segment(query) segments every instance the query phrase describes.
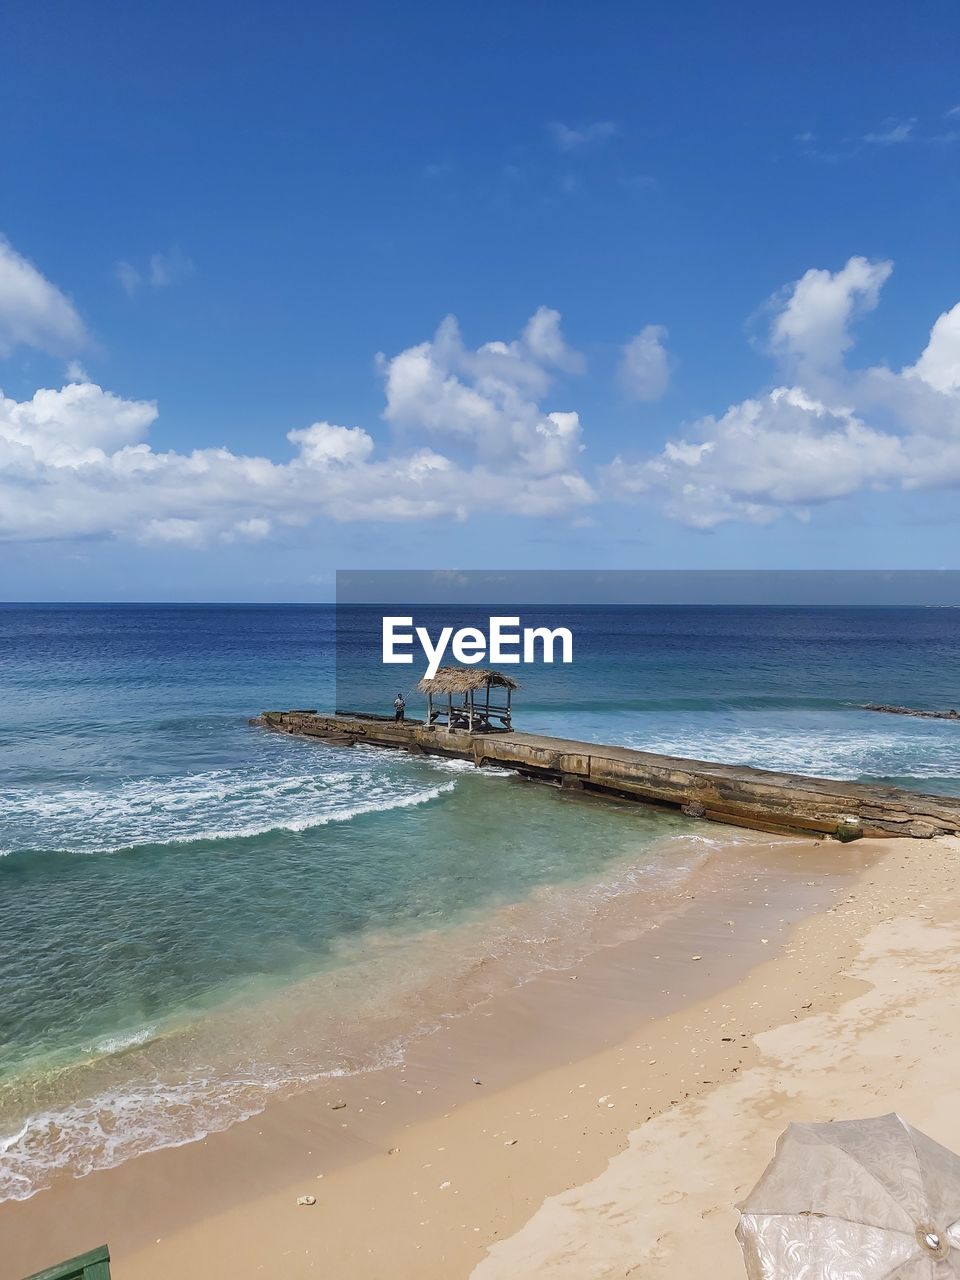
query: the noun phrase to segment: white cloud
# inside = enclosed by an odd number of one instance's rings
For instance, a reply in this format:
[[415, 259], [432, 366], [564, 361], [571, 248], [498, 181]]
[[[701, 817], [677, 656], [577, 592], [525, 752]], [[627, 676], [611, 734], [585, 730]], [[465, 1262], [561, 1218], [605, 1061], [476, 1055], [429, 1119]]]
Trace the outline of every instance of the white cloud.
[[916, 123], [916, 118], [901, 120], [891, 118], [884, 121], [879, 131], [866, 133], [863, 141], [879, 145], [894, 145], [911, 141]]
[[852, 343], [849, 327], [854, 318], [877, 307], [880, 289], [892, 272], [892, 263], [885, 261], [872, 262], [863, 257], [850, 257], [843, 269], [835, 272], [817, 269], [808, 270], [787, 292], [772, 299], [770, 304], [778, 308], [771, 331], [771, 346], [788, 367], [811, 370], [829, 369], [839, 364]]
[[960, 393], [960, 303], [938, 318], [931, 331], [929, 342], [914, 366], [905, 372], [920, 379], [938, 391], [946, 393]]
[[667, 389], [670, 377], [670, 361], [665, 345], [667, 331], [663, 326], [650, 324], [646, 326], [623, 346], [618, 371], [618, 380], [623, 391], [630, 399], [647, 402], [659, 399]]
[[532, 358], [570, 373], [583, 373], [586, 364], [581, 354], [571, 349], [567, 344], [561, 330], [561, 314], [555, 310], [542, 305], [529, 320], [523, 331], [523, 343]]
[[301, 455], [309, 466], [323, 466], [330, 463], [357, 464], [366, 461], [374, 450], [374, 440], [359, 427], [346, 428], [323, 422], [318, 422], [305, 429], [287, 432], [287, 439], [300, 446]]
[[[0, 396], [0, 539], [124, 538], [188, 548], [211, 542], [256, 541], [322, 517], [338, 520], [464, 519], [476, 508], [532, 516], [566, 516], [594, 500], [593, 490], [576, 465], [582, 447], [580, 421], [576, 412], [541, 409], [540, 401], [551, 385], [551, 369], [577, 363], [562, 337], [559, 315], [543, 309], [533, 317], [518, 340], [465, 348], [454, 319], [442, 323], [434, 339], [381, 362], [387, 385], [387, 418], [403, 430], [397, 448], [380, 448], [367, 430], [320, 421], [286, 433], [292, 453], [285, 461], [239, 454], [222, 447], [156, 452], [146, 439], [159, 411], [153, 402], [122, 399], [85, 380], [71, 382], [58, 390], [42, 389], [24, 403]], [[451, 455], [407, 438], [415, 434], [444, 438]]]
[[116, 263], [115, 272], [118, 281], [125, 292], [131, 297], [138, 290], [142, 282], [140, 272], [129, 262], [121, 260]]
[[[431, 339], [379, 360], [392, 442], [363, 429], [319, 420], [278, 437], [275, 457], [238, 454], [224, 447], [158, 451], [148, 441], [159, 410], [153, 402], [118, 397], [91, 382], [81, 364], [71, 361], [65, 387], [39, 390], [22, 402], [0, 396], [0, 540], [118, 538], [185, 548], [214, 543], [255, 543], [322, 518], [340, 521], [464, 520], [476, 511], [579, 519], [596, 497], [583, 468], [583, 429], [576, 410], [555, 407], [557, 375], [583, 372], [584, 358], [565, 341], [559, 312], [541, 306], [516, 338], [467, 347], [453, 316], [442, 322]], [[770, 522], [786, 511], [806, 520], [816, 506], [870, 489], [960, 487], [960, 304], [939, 316], [914, 362], [900, 369], [847, 367], [854, 319], [875, 307], [892, 264], [854, 256], [839, 271], [810, 270], [779, 297], [771, 320], [769, 347], [786, 372], [783, 384], [688, 425], [651, 458], [615, 459], [602, 473], [610, 497], [658, 504], [671, 517], [701, 529], [730, 521]], [[665, 329], [651, 324], [625, 344], [619, 376], [627, 394], [651, 400], [666, 389], [670, 368]], [[83, 333], [75, 311], [35, 269], [17, 259], [40, 298], [60, 299]]]
[[255, 540], [259, 540], [269, 535], [272, 526], [270, 520], [262, 518], [252, 518], [240, 521], [235, 524], [232, 531], [235, 536]]
[[473, 350], [464, 346], [455, 318], [447, 317], [431, 340], [406, 350], [391, 359], [378, 359], [386, 384], [385, 420], [406, 433], [419, 432], [471, 449], [485, 465], [509, 466], [517, 473], [545, 475], [573, 467], [581, 446], [579, 417], [574, 413], [546, 413], [539, 403], [551, 386], [550, 366], [582, 369], [582, 358], [568, 347], [561, 332], [559, 314], [542, 307], [529, 321], [520, 340], [488, 342]]
[[18, 346], [28, 346], [53, 354], [67, 354], [84, 346], [88, 340], [84, 325], [71, 302], [26, 259], [16, 252], [6, 239], [0, 235], [0, 357], [8, 355]]
[[133, 296], [145, 283], [155, 289], [165, 288], [181, 282], [194, 272], [194, 265], [191, 259], [185, 255], [177, 245], [166, 252], [159, 252], [152, 254], [145, 269], [141, 270], [126, 260], [118, 261], [115, 266], [115, 275], [122, 288], [129, 296]]
[[577, 128], [569, 126], [559, 121], [550, 122], [548, 128], [558, 148], [565, 152], [583, 149], [610, 139], [619, 131], [616, 122], [607, 120], [594, 122]]
[[853, 314], [876, 305], [879, 290], [892, 267], [854, 257], [841, 272], [809, 271], [785, 297], [773, 323], [773, 348], [800, 374], [800, 381], [734, 404], [721, 416], [697, 420], [653, 458], [636, 461], [617, 458], [604, 474], [612, 495], [657, 502], [669, 516], [695, 527], [710, 528], [733, 519], [765, 524], [787, 511], [805, 520], [816, 505], [845, 498], [865, 490], [943, 488], [960, 487], [960, 304], [939, 317], [918, 360], [897, 372], [881, 366], [856, 371], [843, 366], [842, 357], [852, 343], [849, 326]]
[[156, 253], [151, 256], [149, 278], [151, 285], [158, 288], [166, 287], [181, 281], [194, 272], [193, 261], [185, 255], [178, 246], [174, 247], [165, 253]]
[[[832, 143], [825, 139], [821, 146], [821, 139], [812, 131], [804, 131], [793, 136], [805, 157], [824, 163], [837, 164], [863, 155], [864, 146], [883, 149], [903, 147], [908, 144], [912, 146], [935, 146], [950, 145], [960, 141], [960, 131], [952, 129], [937, 133], [921, 125], [917, 117], [904, 118], [888, 117], [877, 130], [835, 139]], [[942, 120], [955, 121], [960, 115], [960, 106], [942, 112]]]
[[6, 465], [18, 458], [28, 464], [74, 467], [101, 461], [110, 450], [138, 443], [157, 416], [156, 406], [151, 402], [125, 400], [89, 383], [72, 382], [59, 390], [40, 389], [29, 401], [18, 403], [0, 395], [0, 463]]
[[764, 523], [776, 518], [783, 508], [800, 508], [849, 495], [867, 486], [890, 483], [901, 461], [899, 440], [870, 429], [848, 410], [829, 408], [795, 388], [778, 388], [765, 397], [736, 404], [720, 419], [706, 418], [696, 424], [696, 441], [681, 440], [668, 443], [661, 455], [648, 462], [632, 466], [617, 458], [607, 473], [610, 480], [621, 493], [650, 494], [661, 501], [669, 515], [695, 527], [708, 528], [735, 518]]
[[152, 519], [147, 521], [140, 536], [143, 542], [155, 542], [194, 546], [202, 545], [203, 539], [203, 526], [200, 520], [173, 517], [164, 519]]

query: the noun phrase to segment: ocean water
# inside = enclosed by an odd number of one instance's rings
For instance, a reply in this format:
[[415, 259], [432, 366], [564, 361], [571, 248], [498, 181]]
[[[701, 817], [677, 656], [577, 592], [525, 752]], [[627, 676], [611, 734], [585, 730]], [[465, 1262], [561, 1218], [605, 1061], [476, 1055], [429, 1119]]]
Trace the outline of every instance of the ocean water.
[[[322, 1078], [402, 1058], [405, 1043], [508, 983], [577, 957], [603, 904], [626, 891], [663, 904], [728, 833], [672, 815], [533, 787], [507, 774], [369, 749], [350, 750], [271, 735], [246, 722], [263, 708], [334, 705], [366, 641], [363, 618], [341, 649], [341, 689], [335, 687], [333, 611], [330, 607], [6, 606], [0, 617], [0, 1198], [29, 1196], [64, 1170], [78, 1175], [157, 1147], [184, 1142], [258, 1111], [268, 1098]], [[868, 700], [943, 708], [960, 701], [960, 611], [941, 609], [567, 609], [575, 638], [575, 666], [523, 670], [516, 726], [685, 755], [960, 793], [960, 725], [866, 713]], [[388, 710], [398, 684], [396, 670], [346, 685], [354, 704]]]

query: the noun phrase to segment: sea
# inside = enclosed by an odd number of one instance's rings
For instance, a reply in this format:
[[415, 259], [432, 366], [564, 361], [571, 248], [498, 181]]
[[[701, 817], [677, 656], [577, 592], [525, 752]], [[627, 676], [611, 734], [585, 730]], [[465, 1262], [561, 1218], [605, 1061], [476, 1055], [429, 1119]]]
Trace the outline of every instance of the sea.
[[[0, 1199], [25, 1199], [67, 1173], [77, 1176], [226, 1127], [317, 1081], [402, 1061], [411, 1040], [548, 966], [574, 963], [590, 944], [592, 920], [623, 893], [658, 903], [677, 893], [730, 831], [628, 803], [576, 797], [493, 770], [363, 747], [347, 748], [274, 735], [249, 723], [262, 709], [335, 706], [337, 631], [333, 606], [125, 605], [0, 605]], [[683, 756], [960, 794], [960, 724], [867, 712], [868, 702], [942, 708], [960, 703], [960, 610], [944, 608], [593, 607], [562, 611], [575, 639], [574, 663], [518, 669], [515, 727]], [[366, 708], [389, 712], [399, 687], [413, 716], [421, 708], [413, 669], [375, 668], [361, 690]]]

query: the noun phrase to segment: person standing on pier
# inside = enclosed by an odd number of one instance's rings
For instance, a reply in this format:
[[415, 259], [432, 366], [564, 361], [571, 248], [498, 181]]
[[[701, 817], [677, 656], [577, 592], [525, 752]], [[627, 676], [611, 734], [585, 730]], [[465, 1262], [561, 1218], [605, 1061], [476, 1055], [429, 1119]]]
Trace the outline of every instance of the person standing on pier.
[[403, 722], [405, 715], [405, 701], [401, 692], [398, 692], [397, 696], [394, 702], [395, 718], [395, 722]]

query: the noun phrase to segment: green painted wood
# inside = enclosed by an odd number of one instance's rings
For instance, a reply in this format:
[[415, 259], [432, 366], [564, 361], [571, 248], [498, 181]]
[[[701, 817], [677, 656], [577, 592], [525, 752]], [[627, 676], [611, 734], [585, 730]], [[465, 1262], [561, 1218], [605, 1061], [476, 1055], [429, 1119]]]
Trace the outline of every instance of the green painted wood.
[[43, 1270], [25, 1278], [25, 1280], [110, 1280], [109, 1253], [107, 1245], [102, 1245], [88, 1252]]

